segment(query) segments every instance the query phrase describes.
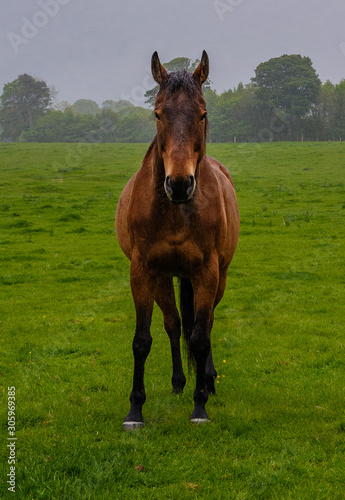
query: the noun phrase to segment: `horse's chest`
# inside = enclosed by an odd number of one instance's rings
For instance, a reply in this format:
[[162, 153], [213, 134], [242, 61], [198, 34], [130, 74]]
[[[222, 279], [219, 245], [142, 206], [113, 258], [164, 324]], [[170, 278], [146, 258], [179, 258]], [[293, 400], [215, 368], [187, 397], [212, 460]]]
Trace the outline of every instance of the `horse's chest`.
[[178, 237], [175, 238], [171, 236], [167, 239], [153, 242], [151, 246], [147, 250], [145, 258], [148, 268], [159, 273], [170, 275], [187, 276], [199, 268], [203, 263], [205, 258], [205, 254], [196, 242], [192, 240], [183, 240]]
[[148, 267], [154, 272], [168, 275], [187, 276], [197, 271], [209, 258], [214, 246], [214, 234], [213, 230], [205, 231], [205, 224], [201, 223], [198, 217], [185, 207], [179, 207], [179, 211], [176, 206], [174, 216], [165, 214], [147, 219], [143, 217], [140, 223], [136, 224], [137, 234], [141, 236], [137, 239], [137, 247], [142, 259]]

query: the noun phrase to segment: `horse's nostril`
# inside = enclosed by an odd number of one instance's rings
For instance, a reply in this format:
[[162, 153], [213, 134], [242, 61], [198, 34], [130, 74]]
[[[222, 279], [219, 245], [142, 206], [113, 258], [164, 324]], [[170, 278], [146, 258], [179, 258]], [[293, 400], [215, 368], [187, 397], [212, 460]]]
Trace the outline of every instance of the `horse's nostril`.
[[190, 176], [189, 177], [189, 183], [188, 187], [186, 191], [187, 195], [190, 196], [193, 194], [194, 188], [195, 180], [193, 175], [192, 175]]
[[185, 177], [179, 176], [175, 178], [171, 178], [168, 174], [165, 179], [165, 183], [164, 187], [167, 194], [171, 201], [179, 203], [184, 203], [188, 201], [193, 194], [195, 187], [195, 179], [193, 175]]
[[173, 184], [171, 180], [170, 176], [166, 176], [165, 182], [165, 186], [166, 192], [170, 195], [174, 194], [173, 193], [173, 188], [172, 184]]

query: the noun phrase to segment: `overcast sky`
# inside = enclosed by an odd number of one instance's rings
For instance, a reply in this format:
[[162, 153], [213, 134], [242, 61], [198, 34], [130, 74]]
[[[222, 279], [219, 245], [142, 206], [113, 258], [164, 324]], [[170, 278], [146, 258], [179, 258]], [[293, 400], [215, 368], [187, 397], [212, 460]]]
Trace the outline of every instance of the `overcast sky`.
[[210, 79], [218, 92], [237, 86], [239, 82], [249, 83], [258, 64], [284, 54], [299, 54], [310, 57], [321, 80], [337, 83], [345, 77], [345, 0], [96, 0], [0, 0], [1, 9], [0, 30], [1, 57], [0, 88], [2, 94], [3, 85], [16, 79], [18, 75], [26, 73], [44, 80], [58, 91], [58, 99], [72, 103], [81, 98], [94, 100], [99, 104], [108, 99], [128, 99], [138, 105], [143, 105], [143, 93], [154, 84], [150, 74], [151, 54], [157, 49], [162, 63], [178, 57], [200, 58], [203, 48], [208, 52], [210, 60]]

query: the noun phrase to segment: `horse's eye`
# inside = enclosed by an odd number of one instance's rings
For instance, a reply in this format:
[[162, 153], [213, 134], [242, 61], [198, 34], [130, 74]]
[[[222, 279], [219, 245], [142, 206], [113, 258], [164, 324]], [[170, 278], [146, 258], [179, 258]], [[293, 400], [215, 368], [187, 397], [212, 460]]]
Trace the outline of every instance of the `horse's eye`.
[[155, 118], [158, 120], [160, 120], [160, 118], [157, 112], [153, 113], [155, 114]]
[[207, 112], [204, 112], [202, 116], [201, 117], [200, 121], [206, 120], [205, 119], [207, 115]]

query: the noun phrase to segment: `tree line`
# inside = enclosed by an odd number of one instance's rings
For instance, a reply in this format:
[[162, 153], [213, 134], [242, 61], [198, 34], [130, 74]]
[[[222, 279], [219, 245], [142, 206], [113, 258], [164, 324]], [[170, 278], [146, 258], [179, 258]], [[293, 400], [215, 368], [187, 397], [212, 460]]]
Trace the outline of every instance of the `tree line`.
[[[309, 58], [298, 55], [284, 55], [260, 64], [255, 70], [255, 74], [250, 83], [219, 93], [212, 88], [212, 82], [208, 80], [204, 85], [204, 92], [209, 118], [209, 142], [259, 142], [288, 140], [345, 140], [345, 78], [338, 84], [321, 82]], [[103, 101], [101, 108], [95, 101], [80, 99], [72, 105], [65, 102], [55, 104], [55, 89], [49, 89], [45, 82], [25, 74], [5, 85], [0, 100], [0, 115], [1, 141], [65, 142], [150, 142], [156, 133], [152, 110], [134, 105], [128, 101]], [[192, 72], [198, 63], [187, 58], [177, 58], [164, 65], [169, 72], [185, 70]], [[152, 109], [158, 89], [157, 85], [145, 93], [147, 105]]]

